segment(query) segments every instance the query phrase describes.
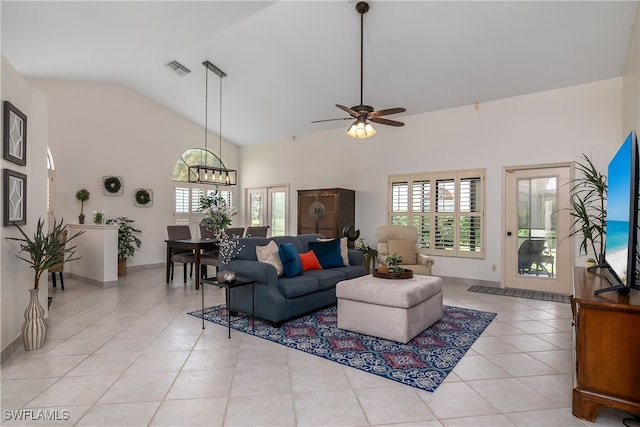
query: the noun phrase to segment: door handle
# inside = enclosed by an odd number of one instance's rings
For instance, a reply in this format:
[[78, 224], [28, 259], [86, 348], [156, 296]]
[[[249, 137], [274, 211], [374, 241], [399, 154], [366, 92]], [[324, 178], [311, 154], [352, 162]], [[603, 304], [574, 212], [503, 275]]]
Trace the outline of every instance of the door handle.
[[512, 236], [512, 232], [510, 231], [508, 231], [507, 234], [507, 236]]

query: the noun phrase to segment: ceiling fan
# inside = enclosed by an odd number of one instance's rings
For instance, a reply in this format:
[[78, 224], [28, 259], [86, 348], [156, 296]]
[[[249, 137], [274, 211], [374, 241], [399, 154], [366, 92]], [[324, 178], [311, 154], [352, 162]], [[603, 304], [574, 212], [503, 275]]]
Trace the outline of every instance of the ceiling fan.
[[355, 138], [366, 138], [374, 135], [376, 132], [369, 122], [399, 127], [404, 126], [405, 123], [380, 117], [403, 112], [407, 110], [401, 107], [379, 110], [375, 110], [371, 106], [363, 104], [363, 25], [364, 15], [369, 9], [368, 3], [359, 1], [356, 5], [356, 11], [360, 14], [361, 20], [360, 61], [360, 104], [350, 108], [336, 103], [336, 106], [350, 115], [351, 117], [312, 121], [315, 123], [338, 120], [347, 120], [356, 119], [347, 132], [347, 134]]

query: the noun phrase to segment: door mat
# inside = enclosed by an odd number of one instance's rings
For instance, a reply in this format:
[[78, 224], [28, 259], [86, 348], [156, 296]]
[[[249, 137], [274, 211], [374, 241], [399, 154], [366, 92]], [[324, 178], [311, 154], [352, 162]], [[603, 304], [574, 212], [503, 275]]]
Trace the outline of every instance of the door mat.
[[548, 292], [538, 291], [507, 288], [499, 288], [487, 286], [475, 285], [468, 289], [469, 292], [473, 292], [522, 298], [556, 302], [570, 304], [570, 296], [564, 294], [560, 294]]

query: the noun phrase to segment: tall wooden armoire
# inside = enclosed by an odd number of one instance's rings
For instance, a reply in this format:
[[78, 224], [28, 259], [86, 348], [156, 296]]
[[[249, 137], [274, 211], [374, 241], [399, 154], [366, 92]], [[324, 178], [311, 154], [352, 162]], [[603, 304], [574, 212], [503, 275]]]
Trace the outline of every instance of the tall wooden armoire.
[[355, 191], [341, 188], [329, 188], [331, 189], [298, 190], [298, 225], [297, 229], [298, 235], [302, 234], [317, 233], [321, 234], [328, 238], [342, 237], [342, 231], [345, 226], [349, 224], [354, 224], [355, 220]]

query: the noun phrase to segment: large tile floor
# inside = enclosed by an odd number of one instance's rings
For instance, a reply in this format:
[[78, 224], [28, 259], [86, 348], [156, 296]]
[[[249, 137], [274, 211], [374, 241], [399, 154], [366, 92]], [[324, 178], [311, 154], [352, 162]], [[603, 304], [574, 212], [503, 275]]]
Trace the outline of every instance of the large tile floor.
[[[572, 363], [570, 305], [466, 292], [467, 286], [445, 284], [445, 304], [495, 312], [499, 314], [435, 393], [424, 392], [234, 331], [228, 340], [226, 328], [208, 323], [203, 331], [201, 321], [185, 313], [200, 307], [201, 297], [191, 283], [183, 286], [181, 271], [176, 271], [174, 284], [165, 285], [163, 268], [134, 271], [121, 278], [117, 288], [102, 289], [67, 278], [65, 291], [49, 287], [53, 302], [49, 316], [49, 332], [45, 347], [34, 352], [17, 351], [1, 366], [1, 398], [4, 424], [104, 426], [133, 425], [210, 426], [366, 426], [370, 425], [423, 426], [576, 426], [593, 425], [571, 416]], [[619, 426], [626, 413], [605, 408], [597, 418], [595, 426]], [[224, 302], [224, 292], [217, 287], [205, 286], [205, 304], [209, 306]], [[28, 418], [51, 416], [59, 421], [14, 420], [14, 413]], [[6, 410], [22, 408], [33, 412], [12, 412]]]

